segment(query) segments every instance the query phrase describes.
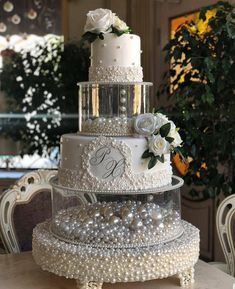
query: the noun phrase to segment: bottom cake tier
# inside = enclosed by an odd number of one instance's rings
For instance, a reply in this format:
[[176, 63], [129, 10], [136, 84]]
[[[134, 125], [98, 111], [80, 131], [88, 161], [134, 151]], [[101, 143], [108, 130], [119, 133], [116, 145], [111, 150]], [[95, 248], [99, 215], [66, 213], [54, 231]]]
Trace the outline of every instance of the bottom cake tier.
[[184, 232], [181, 236], [172, 241], [153, 246], [125, 248], [99, 248], [85, 245], [81, 245], [65, 242], [55, 237], [50, 230], [50, 222], [41, 223], [35, 227], [33, 234], [33, 255], [37, 264], [41, 266], [43, 270], [49, 271], [57, 275], [78, 280], [79, 288], [87, 289], [88, 288], [102, 288], [102, 282], [109, 282], [113, 283], [120, 282], [126, 282], [143, 281], [164, 278], [177, 274], [180, 279], [181, 286], [186, 286], [194, 282], [193, 268], [198, 259], [199, 253], [199, 230], [183, 220], [182, 224]]

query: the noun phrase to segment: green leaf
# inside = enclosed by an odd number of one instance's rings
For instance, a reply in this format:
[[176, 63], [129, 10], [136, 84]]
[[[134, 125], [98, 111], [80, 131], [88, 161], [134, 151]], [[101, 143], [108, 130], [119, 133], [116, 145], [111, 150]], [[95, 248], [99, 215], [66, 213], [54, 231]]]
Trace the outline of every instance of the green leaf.
[[160, 133], [161, 137], [166, 137], [170, 131], [171, 125], [170, 123], [167, 123], [163, 125], [160, 129]]
[[160, 155], [162, 156], [156, 156], [157, 160], [161, 162], [162, 163], [164, 163], [165, 159], [164, 161], [164, 154]]
[[181, 61], [182, 55], [182, 51], [180, 47], [176, 46], [175, 47], [173, 52], [173, 56], [175, 60], [176, 60], [180, 59]]
[[98, 35], [94, 33], [90, 32], [87, 32], [82, 35], [83, 40], [85, 40], [91, 43], [95, 41], [97, 39]]
[[174, 140], [174, 138], [170, 137], [166, 136], [168, 137], [165, 137], [166, 141], [169, 141], [167, 142], [172, 143]]
[[151, 157], [152, 157], [153, 153], [149, 152], [149, 150], [147, 150], [142, 154], [142, 158], [145, 159]]
[[206, 21], [206, 16], [207, 8], [202, 8], [200, 11], [199, 15], [199, 19], [200, 19], [204, 21]]
[[119, 30], [113, 26], [112, 27], [112, 33], [116, 34], [118, 36], [122, 36], [120, 35], [131, 33], [132, 32], [130, 28], [129, 28], [125, 30]]
[[214, 101], [214, 95], [211, 90], [211, 88], [207, 85], [204, 87], [206, 88], [206, 92], [205, 93], [201, 95], [201, 98], [204, 103], [212, 104]]
[[158, 158], [156, 156], [152, 155], [150, 160], [148, 164], [148, 169], [149, 169], [153, 168], [156, 164], [158, 160]]
[[105, 40], [104, 39], [103, 33], [101, 33], [98, 35], [101, 40]]
[[178, 153], [183, 161], [185, 160], [185, 155], [182, 148], [180, 147], [176, 147], [172, 150], [177, 153]]

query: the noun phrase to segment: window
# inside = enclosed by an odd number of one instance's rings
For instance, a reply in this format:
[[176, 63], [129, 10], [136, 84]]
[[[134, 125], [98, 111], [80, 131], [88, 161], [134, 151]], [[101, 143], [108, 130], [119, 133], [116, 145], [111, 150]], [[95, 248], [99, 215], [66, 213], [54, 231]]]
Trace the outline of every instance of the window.
[[[9, 63], [14, 55], [18, 53], [22, 55], [30, 51], [31, 55], [35, 56], [35, 62], [37, 59], [37, 49], [38, 45], [42, 45], [49, 42], [49, 39], [56, 39], [56, 41], [62, 41], [63, 37], [63, 14], [64, 0], [0, 0], [0, 168], [4, 168], [8, 167], [15, 168], [54, 168], [57, 163], [55, 161], [58, 149], [51, 152], [49, 156], [45, 153], [43, 157], [36, 154], [28, 157], [27, 153], [22, 157], [18, 156], [19, 146], [17, 139], [11, 140], [8, 137], [6, 141], [7, 130], [17, 134], [18, 129], [17, 125], [20, 125], [22, 120], [30, 116], [28, 110], [27, 113], [17, 111], [17, 95], [14, 95], [15, 99], [9, 96], [6, 88], [7, 82], [3, 80], [4, 69]], [[27, 66], [26, 61], [24, 66]], [[50, 92], [48, 94], [50, 99]], [[35, 127], [37, 120], [35, 120]]]

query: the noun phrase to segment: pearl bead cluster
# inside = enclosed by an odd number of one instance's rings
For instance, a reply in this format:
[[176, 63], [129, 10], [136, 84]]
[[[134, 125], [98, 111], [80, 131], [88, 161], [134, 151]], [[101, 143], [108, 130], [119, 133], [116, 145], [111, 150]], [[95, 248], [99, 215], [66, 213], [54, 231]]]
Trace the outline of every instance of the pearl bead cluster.
[[119, 108], [121, 116], [124, 117], [126, 116], [127, 112], [127, 106], [126, 108], [127, 104], [126, 91], [125, 89], [121, 89], [120, 94], [120, 98], [119, 102], [120, 102]]
[[180, 237], [171, 242], [164, 243], [153, 246], [126, 248], [121, 249], [111, 248], [97, 248], [89, 246], [81, 246], [62, 241], [52, 235], [49, 228], [51, 223], [47, 222], [37, 225], [33, 232], [33, 255], [37, 264], [41, 266], [43, 270], [47, 270], [61, 276], [78, 279], [85, 284], [90, 281], [94, 281], [98, 283], [107, 282], [115, 283], [116, 282], [129, 282], [165, 278], [179, 273], [181, 280], [185, 282], [185, 276], [189, 277], [191, 271], [198, 259], [199, 251], [199, 230], [187, 222], [182, 221], [184, 232]]
[[[87, 120], [82, 123], [82, 131], [81, 133], [85, 135], [96, 135], [117, 136], [130, 136], [134, 134], [133, 119], [124, 117], [120, 117], [108, 118], [101, 117], [99, 118], [95, 118], [94, 120], [90, 119]], [[126, 106], [122, 106], [121, 105], [120, 110], [125, 108], [126, 111]]]
[[129, 67], [119, 66], [110, 66], [106, 67], [98, 66], [94, 67], [92, 65], [89, 69], [89, 81], [100, 82], [142, 82], [143, 78], [143, 74], [142, 67], [133, 66]]
[[131, 201], [125, 201], [120, 203], [116, 202], [88, 204], [79, 207], [75, 207], [59, 211], [52, 221], [52, 230], [57, 236], [69, 241], [103, 247], [114, 247], [119, 248], [124, 247], [143, 246], [152, 245], [174, 239], [182, 234], [182, 228], [179, 213], [171, 209], [165, 209], [154, 203], [146, 203]]

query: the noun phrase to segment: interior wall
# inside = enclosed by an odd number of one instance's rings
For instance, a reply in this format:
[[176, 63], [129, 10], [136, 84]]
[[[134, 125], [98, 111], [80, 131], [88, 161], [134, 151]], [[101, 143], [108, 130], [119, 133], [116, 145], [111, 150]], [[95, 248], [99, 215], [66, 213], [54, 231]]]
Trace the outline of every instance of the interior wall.
[[124, 20], [126, 20], [127, 6], [127, 1], [125, 0], [121, 0], [117, 1], [113, 0], [69, 0], [68, 5], [68, 25], [69, 29], [68, 30], [69, 32], [68, 39], [72, 40], [75, 39], [80, 39], [83, 33], [83, 29], [86, 21], [86, 14], [87, 14], [89, 10], [93, 10], [99, 8], [106, 8], [111, 10], [117, 14], [118, 16]]

